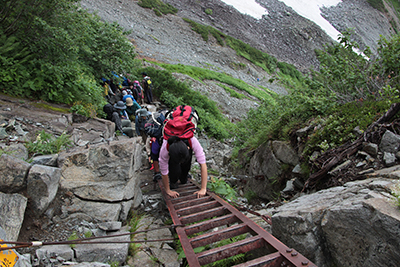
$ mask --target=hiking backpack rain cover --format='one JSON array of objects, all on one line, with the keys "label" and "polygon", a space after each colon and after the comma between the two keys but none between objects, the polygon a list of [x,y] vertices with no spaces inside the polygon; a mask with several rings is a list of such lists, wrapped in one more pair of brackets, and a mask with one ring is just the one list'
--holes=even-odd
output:
[{"label": "hiking backpack rain cover", "polygon": [[171,136],[176,136],[182,139],[188,139],[192,138],[196,129],[199,118],[198,114],[193,107],[184,105],[182,105],[175,108],[166,114],[166,120],[164,124],[164,139],[168,140]]}]

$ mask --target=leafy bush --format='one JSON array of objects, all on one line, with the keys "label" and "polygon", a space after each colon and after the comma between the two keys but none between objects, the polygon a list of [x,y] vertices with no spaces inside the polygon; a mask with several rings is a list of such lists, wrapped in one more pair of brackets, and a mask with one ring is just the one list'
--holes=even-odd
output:
[{"label": "leafy bush", "polygon": [[[398,61],[400,46],[399,35],[395,35],[389,40],[382,38],[378,46],[379,56],[376,60],[369,59],[354,52],[358,45],[350,40],[351,32],[347,31],[340,38],[340,44],[327,45],[324,51],[316,51],[321,64],[320,71],[311,70],[311,75],[304,80],[292,84],[288,95],[274,96],[273,101],[267,100],[256,110],[251,110],[246,119],[238,123],[233,133],[236,137],[235,155],[243,154],[265,143],[271,139],[289,140],[296,130],[310,124],[321,128],[303,140],[305,147],[303,154],[305,160],[316,150],[323,152],[354,140],[356,137],[352,131],[357,126],[364,130],[387,110],[392,103],[399,102],[399,73],[400,69]],[[302,169],[307,171],[307,166],[303,164]],[[368,47],[364,54],[369,55]]]},{"label": "leafy bush", "polygon": [[86,116],[86,117],[93,118],[97,116],[98,117],[105,117],[103,116],[98,116],[98,114],[97,112],[102,109],[102,108],[106,103],[106,101],[101,101],[99,106],[95,106],[94,104],[90,103],[86,104],[81,101],[78,101],[77,103],[76,101],[70,109],[70,112],[75,113]]},{"label": "leafy bush", "polygon": [[373,122],[383,115],[390,106],[391,102],[383,101],[367,101],[361,102],[357,101],[334,107],[328,112],[330,115],[324,118],[318,117],[313,121],[313,125],[319,125],[320,129],[319,131],[315,131],[307,140],[304,155],[310,156],[313,151],[319,150],[323,152],[341,145],[347,142],[351,142],[355,140],[357,136],[353,132],[354,128],[358,126],[361,130],[366,129]]},{"label": "leafy bush", "polygon": [[[336,44],[326,46],[324,50],[316,50],[317,57],[320,62],[320,71],[311,71],[311,78],[306,81],[310,88],[328,90],[335,94],[337,100],[341,103],[350,102],[361,98],[366,99],[370,93],[379,90],[370,83],[369,81],[371,65],[365,56],[355,53],[354,50],[359,48],[358,44],[352,41],[351,40],[352,31],[350,30],[340,35],[339,40],[340,42]],[[366,56],[370,56],[369,47],[363,51]]]},{"label": "leafy bush", "polygon": [[213,14],[213,10],[208,8],[209,9],[205,9],[205,13],[208,15],[212,15]]},{"label": "leafy bush", "polygon": [[29,141],[26,145],[27,148],[29,153],[32,154],[36,153],[39,154],[54,154],[59,152],[63,149],[68,149],[66,148],[72,147],[72,142],[69,138],[69,136],[63,133],[62,135],[56,138],[51,134],[47,133],[43,130],[37,135],[37,137],[35,141]]},{"label": "leafy bush", "polygon": [[217,194],[222,196],[224,198],[229,200],[233,200],[237,198],[236,193],[236,191],[227,183],[222,179],[220,178],[216,178],[212,177],[210,181],[207,184],[207,188]]},{"label": "leafy bush", "polygon": [[110,78],[112,70],[118,73],[130,72],[138,66],[135,56],[134,48],[127,38],[128,33],[116,23],[106,23],[97,16],[89,13],[78,6],[76,0],[43,0],[40,5],[32,5],[25,0],[6,0],[3,5],[9,7],[9,12],[0,13],[0,31],[1,35],[0,40],[0,90],[11,95],[22,96],[46,101],[70,104],[80,101],[85,105],[91,103],[98,108],[103,99],[102,95],[103,91],[98,81],[100,77]]},{"label": "leafy bush", "polygon": [[399,60],[400,54],[400,35],[398,34],[392,36],[389,40],[385,37],[381,37],[378,48],[379,58],[378,62],[376,64],[375,73],[374,71],[375,78],[387,80],[390,85],[398,90],[398,94],[400,89],[400,64]]},{"label": "leafy bush", "polygon": [[396,204],[400,209],[400,192],[398,191],[395,192],[392,192],[392,196],[394,196]]}]

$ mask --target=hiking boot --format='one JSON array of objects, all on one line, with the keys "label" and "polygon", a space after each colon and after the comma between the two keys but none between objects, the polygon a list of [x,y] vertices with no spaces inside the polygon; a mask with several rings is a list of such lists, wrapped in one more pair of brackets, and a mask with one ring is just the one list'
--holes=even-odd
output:
[{"label": "hiking boot", "polygon": [[192,175],[190,174],[187,175],[187,180],[191,180],[192,179]]},{"label": "hiking boot", "polygon": [[157,182],[157,181],[162,179],[161,173],[157,172],[159,173],[155,173],[153,177],[153,181],[156,182]]},{"label": "hiking boot", "polygon": [[177,189],[178,188],[178,184],[176,183],[170,183],[170,189],[172,190],[173,189]]}]

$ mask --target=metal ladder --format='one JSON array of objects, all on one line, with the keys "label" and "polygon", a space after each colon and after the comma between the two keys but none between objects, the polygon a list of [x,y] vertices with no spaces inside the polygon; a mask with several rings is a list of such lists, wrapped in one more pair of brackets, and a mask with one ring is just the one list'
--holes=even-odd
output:
[{"label": "metal ladder", "polygon": [[[247,262],[234,266],[238,267],[261,266],[293,266],[312,267],[317,266],[295,250],[288,247],[236,209],[218,196],[211,192],[207,192],[206,196],[199,198],[193,193],[199,190],[199,185],[193,181],[189,181],[184,185],[180,184],[178,189],[173,189],[181,195],[177,198],[172,198],[166,194],[161,179],[159,185],[174,224],[177,225],[186,225],[176,227],[176,231],[178,235],[187,260],[190,267],[197,267],[236,255],[244,253],[251,252],[258,255]],[[247,234],[245,239],[219,247],[211,248],[195,254],[194,248],[210,245],[216,242],[237,236]]]}]

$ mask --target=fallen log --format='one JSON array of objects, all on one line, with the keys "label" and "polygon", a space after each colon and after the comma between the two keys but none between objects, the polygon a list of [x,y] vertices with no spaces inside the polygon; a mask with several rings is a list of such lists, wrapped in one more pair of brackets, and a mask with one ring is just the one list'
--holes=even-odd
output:
[{"label": "fallen log", "polygon": [[[393,103],[385,114],[380,117],[380,118],[369,126],[362,136],[350,144],[346,144],[334,149],[327,151],[318,157],[315,161],[326,158],[323,162],[322,167],[316,172],[309,176],[303,187],[302,192],[304,192],[304,190],[313,188],[317,182],[326,177],[329,171],[338,164],[345,158],[350,156],[356,153],[362,146],[363,142],[367,142],[370,134],[374,127],[380,124],[385,123],[391,120],[400,110],[400,103]],[[328,156],[333,154],[335,156]]]}]

